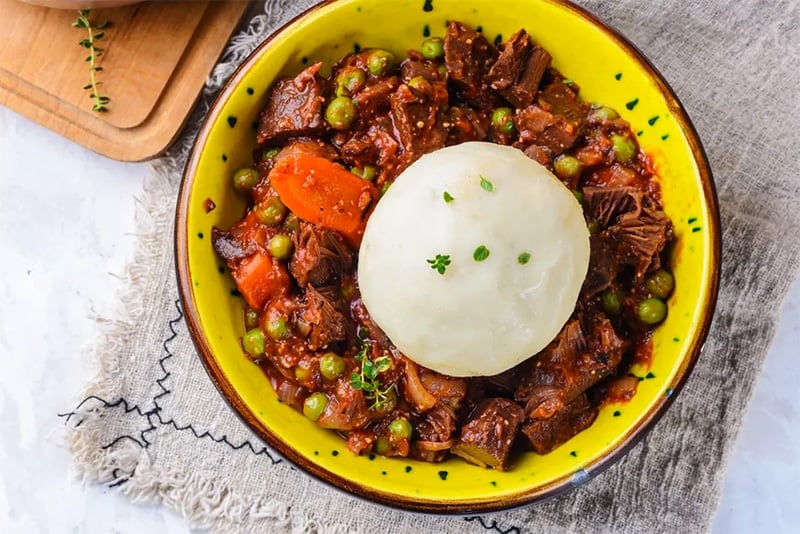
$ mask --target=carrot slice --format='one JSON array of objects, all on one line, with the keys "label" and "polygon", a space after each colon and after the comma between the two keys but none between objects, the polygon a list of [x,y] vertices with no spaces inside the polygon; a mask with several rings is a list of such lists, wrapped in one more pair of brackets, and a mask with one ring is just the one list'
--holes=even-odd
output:
[{"label": "carrot slice", "polygon": [[261,310],[267,301],[274,296],[287,292],[290,285],[289,277],[284,267],[276,260],[264,252],[257,252],[241,261],[237,268],[232,270],[232,275],[239,291],[245,299],[249,306],[257,310]]},{"label": "carrot slice", "polygon": [[360,243],[366,222],[368,210],[378,195],[378,191],[371,183],[360,178],[338,165],[323,157],[305,154],[298,154],[281,159],[270,172],[269,178],[272,186],[284,204],[301,219],[339,232],[344,235],[351,244],[357,247]]}]

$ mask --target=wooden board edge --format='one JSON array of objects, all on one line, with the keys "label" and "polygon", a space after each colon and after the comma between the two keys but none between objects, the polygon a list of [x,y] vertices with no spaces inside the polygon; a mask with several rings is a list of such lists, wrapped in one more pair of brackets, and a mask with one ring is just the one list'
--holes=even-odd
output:
[{"label": "wooden board edge", "polygon": [[[115,160],[130,162],[146,161],[162,154],[177,136],[188,118],[204,86],[206,77],[218,60],[233,33],[238,27],[251,2],[246,1],[211,2],[211,9],[206,11],[204,19],[174,72],[172,78],[146,120],[136,127],[128,129],[119,129],[93,117],[89,112],[59,105],[60,100],[51,98],[39,88],[17,79],[13,83],[9,83],[8,73],[0,69],[0,102],[12,110],[84,147]],[[192,89],[193,98],[186,98],[186,86],[178,87],[174,82],[198,71],[203,73],[197,77],[197,87]],[[217,22],[231,16],[232,24],[222,25]],[[29,95],[36,95],[32,101],[22,97],[22,89]],[[195,57],[207,58],[202,61],[192,61]]]}]

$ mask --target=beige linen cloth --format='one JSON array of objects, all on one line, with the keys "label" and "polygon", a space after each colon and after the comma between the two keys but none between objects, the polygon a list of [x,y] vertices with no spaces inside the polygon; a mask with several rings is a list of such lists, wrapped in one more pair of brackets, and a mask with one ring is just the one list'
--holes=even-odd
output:
[{"label": "beige linen cloth", "polygon": [[[99,369],[82,402],[64,415],[77,468],[87,481],[115,488],[137,502],[162,503],[186,517],[193,526],[219,531],[298,532],[568,532],[694,532],[708,530],[718,502],[724,471],[756,378],[773,335],[784,296],[797,273],[800,244],[800,179],[797,174],[800,104],[800,3],[790,0],[621,1],[581,0],[581,4],[621,31],[643,51],[671,83],[693,119],[710,158],[720,198],[724,242],[722,287],[712,330],[692,377],[660,423],[623,459],[595,479],[565,495],[522,509],[477,517],[439,517],[398,512],[339,493],[282,461],[237,419],[210,382],[197,357],[180,310],[173,265],[173,214],[181,170],[194,134],[191,126],[165,159],[159,162],[140,205],[138,250],[129,270],[122,318],[108,322],[95,352]],[[216,89],[256,44],[311,1],[269,0],[234,39],[211,77],[194,119],[201,117]]]}]

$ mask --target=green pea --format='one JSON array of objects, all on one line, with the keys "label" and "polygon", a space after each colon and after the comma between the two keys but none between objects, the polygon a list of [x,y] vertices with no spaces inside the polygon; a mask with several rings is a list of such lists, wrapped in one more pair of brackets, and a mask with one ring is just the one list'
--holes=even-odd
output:
[{"label": "green pea", "polygon": [[349,96],[363,87],[366,80],[366,75],[361,69],[354,68],[343,69],[337,76],[336,81],[336,96]]},{"label": "green pea", "polygon": [[447,75],[447,69],[445,65],[439,65],[439,67],[437,67],[437,72],[439,76],[439,78],[443,80],[446,79]]},{"label": "green pea", "polygon": [[241,193],[245,193],[251,190],[260,180],[260,176],[257,170],[250,168],[243,168],[235,172],[233,176],[233,185],[236,190]]},{"label": "green pea", "polygon": [[329,380],[334,380],[343,374],[346,367],[345,360],[334,352],[329,352],[322,355],[319,362],[320,371],[323,377]]},{"label": "green pea", "polygon": [[388,428],[390,433],[396,438],[401,439],[410,439],[412,432],[412,427],[410,422],[405,418],[397,418],[391,422]]},{"label": "green pea", "polygon": [[389,51],[381,49],[376,49],[371,52],[367,58],[367,67],[370,73],[375,76],[380,76],[393,69],[395,65],[395,56]]},{"label": "green pea", "polygon": [[620,296],[617,291],[610,290],[606,290],[601,296],[601,300],[603,309],[606,313],[613,315],[618,315],[621,311],[621,307]]},{"label": "green pea", "polygon": [[294,369],[294,374],[296,379],[301,382],[305,382],[311,378],[313,374],[311,370],[307,368],[298,365]]},{"label": "green pea", "polygon": [[583,204],[585,199],[584,196],[583,192],[580,190],[572,190],[572,192],[577,201],[581,204]]},{"label": "green pea", "polygon": [[375,453],[383,455],[391,451],[391,445],[388,439],[384,437],[380,437],[376,440],[375,447]]},{"label": "green pea", "polygon": [[274,158],[280,151],[280,149],[276,147],[274,147],[264,151],[262,154],[261,161],[266,161]]},{"label": "green pea", "polygon": [[426,91],[430,86],[429,82],[425,78],[421,76],[415,76],[408,81],[407,84],[409,87],[415,89],[419,91]]},{"label": "green pea", "polygon": [[444,42],[442,38],[436,37],[431,37],[422,42],[421,49],[422,56],[429,60],[440,58],[444,55]]},{"label": "green pea", "polygon": [[284,227],[287,232],[295,232],[299,227],[299,221],[298,217],[294,214],[290,212],[286,217],[284,223]]},{"label": "green pea", "polygon": [[349,301],[354,299],[357,295],[355,284],[351,282],[343,282],[341,286],[341,295],[344,299]]},{"label": "green pea", "polygon": [[276,226],[280,224],[284,218],[288,210],[278,197],[271,197],[260,203],[253,208],[258,221],[269,226]]},{"label": "green pea", "polygon": [[627,162],[633,158],[636,152],[636,147],[634,143],[624,135],[612,134],[611,140],[616,158],[617,161],[621,163]]},{"label": "green pea", "polygon": [[266,325],[267,334],[273,339],[278,340],[286,339],[291,333],[287,323],[283,318],[278,317],[268,321]]},{"label": "green pea", "polygon": [[352,124],[355,119],[357,112],[355,105],[349,97],[344,96],[340,96],[333,99],[328,105],[325,112],[325,116],[326,120],[333,129],[340,130],[347,130]]},{"label": "green pea", "polygon": [[351,167],[350,171],[357,176],[365,180],[370,181],[374,179],[377,174],[377,170],[375,166],[367,165],[362,168],[355,167]]},{"label": "green pea", "polygon": [[667,306],[662,300],[655,298],[650,298],[640,302],[638,308],[638,317],[641,322],[648,325],[653,325],[663,321],[666,316],[667,310]]},{"label": "green pea", "polygon": [[305,399],[303,406],[303,414],[309,419],[313,421],[317,421],[324,411],[328,403],[327,396],[321,392],[316,392]]},{"label": "green pea", "polygon": [[249,330],[257,327],[258,325],[259,314],[257,310],[249,308],[244,312],[244,317],[245,327]]},{"label": "green pea", "polygon": [[674,278],[669,272],[663,269],[660,269],[652,274],[645,280],[645,286],[652,295],[659,298],[664,299],[668,297],[672,291],[674,286]]},{"label": "green pea", "polygon": [[268,245],[268,249],[271,255],[276,258],[282,260],[286,260],[291,256],[293,249],[293,242],[289,236],[282,234],[277,234],[271,238]]},{"label": "green pea", "polygon": [[617,119],[619,116],[617,112],[612,108],[607,106],[601,105],[597,105],[592,108],[589,114],[589,120],[593,122],[599,121],[599,122]]},{"label": "green pea", "polygon": [[559,178],[566,179],[572,179],[578,176],[582,170],[582,165],[578,159],[570,155],[561,155],[555,159],[554,164],[553,164],[555,173]]},{"label": "green pea", "polygon": [[491,121],[493,126],[500,131],[506,133],[513,133],[514,129],[513,116],[513,111],[507,107],[500,107],[495,109],[492,115]]},{"label": "green pea", "polygon": [[254,328],[247,331],[242,338],[242,345],[246,353],[252,356],[258,356],[264,353],[265,347],[265,339],[263,331],[259,328]]},{"label": "green pea", "polygon": [[595,220],[591,220],[587,223],[587,227],[591,235],[595,235],[599,233],[601,230],[600,224],[596,221]]}]

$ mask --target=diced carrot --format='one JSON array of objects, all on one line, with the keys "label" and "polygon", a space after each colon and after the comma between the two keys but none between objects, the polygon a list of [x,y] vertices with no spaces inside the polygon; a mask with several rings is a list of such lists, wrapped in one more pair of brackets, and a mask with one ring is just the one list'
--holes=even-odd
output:
[{"label": "diced carrot", "polygon": [[269,179],[271,184],[284,204],[301,219],[339,232],[354,246],[359,246],[365,226],[368,210],[378,195],[377,189],[369,182],[360,178],[338,165],[323,157],[305,154],[298,154],[281,159],[270,172]]},{"label": "diced carrot", "polygon": [[290,282],[287,272],[280,262],[264,252],[258,252],[240,261],[239,266],[231,271],[239,291],[245,299],[249,306],[257,310],[262,310],[266,302],[274,296],[284,293],[289,290]]}]

